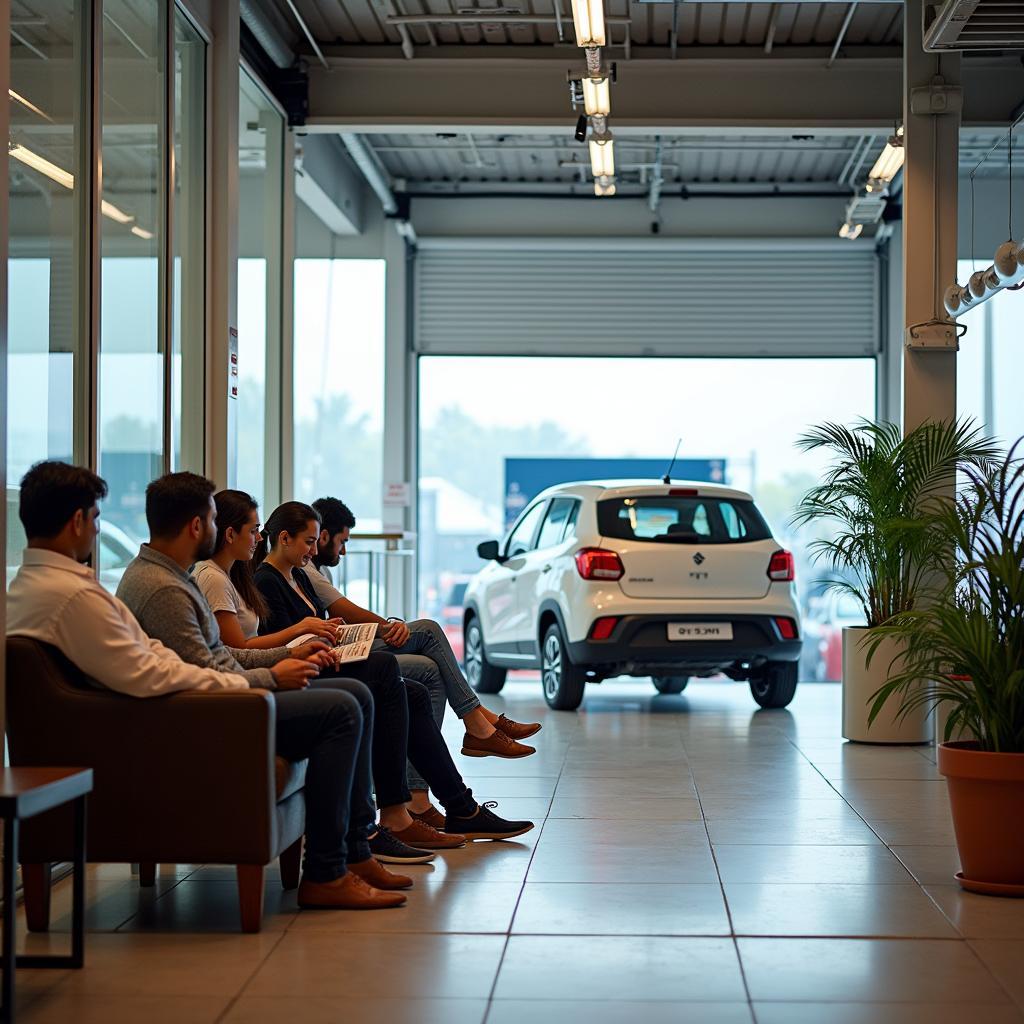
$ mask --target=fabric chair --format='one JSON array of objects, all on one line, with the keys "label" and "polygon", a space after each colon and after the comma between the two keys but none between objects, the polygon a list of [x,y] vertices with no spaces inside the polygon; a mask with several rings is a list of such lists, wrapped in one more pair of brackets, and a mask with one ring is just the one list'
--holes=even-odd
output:
[{"label": "fabric chair", "polygon": [[[92,767],[95,785],[88,804],[87,853],[89,862],[139,863],[141,885],[153,885],[158,863],[211,863],[236,865],[242,930],[253,933],[261,928],[265,867],[278,856],[284,889],[298,886],[304,818],[305,761],[292,764],[275,756],[275,722],[272,698],[268,691],[183,693],[144,699],[117,694],[89,680],[56,649],[31,639],[7,638],[7,733],[12,766]],[[29,929],[48,930],[51,865],[71,858],[72,824],[69,810],[63,808],[23,823],[20,852]]]}]

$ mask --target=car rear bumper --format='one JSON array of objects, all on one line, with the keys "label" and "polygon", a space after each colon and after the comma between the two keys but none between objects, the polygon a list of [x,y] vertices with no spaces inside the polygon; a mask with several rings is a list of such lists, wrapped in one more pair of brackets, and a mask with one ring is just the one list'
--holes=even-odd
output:
[{"label": "car rear bumper", "polygon": [[[575,664],[599,667],[615,667],[627,672],[672,674],[671,669],[680,674],[711,673],[738,663],[762,664],[766,661],[799,661],[802,639],[784,640],[772,616],[747,614],[705,615],[627,615],[620,620],[607,640],[585,640],[567,643],[568,654]],[[731,622],[733,629],[733,640],[697,641],[676,641],[668,639],[668,623],[705,621]]]}]

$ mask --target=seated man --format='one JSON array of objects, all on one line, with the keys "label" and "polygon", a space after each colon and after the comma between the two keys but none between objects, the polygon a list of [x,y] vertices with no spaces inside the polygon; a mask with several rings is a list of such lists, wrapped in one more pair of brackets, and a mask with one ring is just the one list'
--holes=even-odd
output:
[{"label": "seated man", "polygon": [[402,894],[381,891],[367,884],[356,870],[367,857],[360,837],[373,810],[354,788],[359,757],[370,731],[358,698],[342,691],[300,692],[319,669],[312,661],[283,658],[255,679],[248,679],[235,663],[203,666],[187,663],[157,640],[148,638],[127,606],[102,588],[88,565],[98,533],[98,501],[107,495],[106,483],[90,471],[58,462],[43,462],[33,466],[21,481],[19,513],[29,544],[7,596],[7,633],[53,645],[96,683],[139,699],[186,690],[245,690],[252,684],[274,690],[277,753],[290,760],[310,760],[305,795],[307,825],[303,877],[297,896],[302,907],[369,909],[400,906],[407,900]]},{"label": "seated man", "polygon": [[[466,728],[461,753],[472,756],[524,757],[534,753],[536,748],[517,742],[541,731],[540,723],[521,724],[485,708],[464,677],[444,632],[436,622],[424,619],[407,623],[394,619],[386,619],[353,603],[334,587],[324,569],[338,565],[356,520],[349,508],[337,498],[323,497],[311,505],[322,518],[317,553],[304,570],[328,615],[341,618],[347,623],[378,622],[381,628],[373,650],[388,650],[397,655],[402,676],[423,683],[429,690],[437,726],[442,724],[446,704],[450,704]],[[413,816],[439,829],[443,829],[444,816],[431,804],[427,784],[410,764],[409,785],[413,798],[410,809]]]}]

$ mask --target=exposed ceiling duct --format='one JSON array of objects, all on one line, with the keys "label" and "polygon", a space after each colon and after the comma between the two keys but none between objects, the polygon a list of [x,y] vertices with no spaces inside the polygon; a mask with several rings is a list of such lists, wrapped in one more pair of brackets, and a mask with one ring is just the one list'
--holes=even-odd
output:
[{"label": "exposed ceiling duct", "polygon": [[416,241],[415,232],[407,216],[400,216],[400,204],[392,189],[389,175],[372,149],[360,135],[344,133],[340,137],[351,158],[381,203],[384,212],[387,217],[396,219],[399,232],[413,245]]},{"label": "exposed ceiling duct", "polygon": [[928,27],[924,39],[924,48],[929,51],[1003,50],[1024,48],[1024,0],[947,0],[937,10],[934,19]]},{"label": "exposed ceiling duct", "polygon": [[280,32],[270,21],[256,0],[240,0],[240,13],[241,19],[270,59],[281,69],[291,68],[295,60],[295,54]]}]

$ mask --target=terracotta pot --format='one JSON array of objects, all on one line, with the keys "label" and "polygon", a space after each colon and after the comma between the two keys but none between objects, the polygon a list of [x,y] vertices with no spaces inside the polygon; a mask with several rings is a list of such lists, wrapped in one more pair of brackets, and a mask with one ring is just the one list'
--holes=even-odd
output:
[{"label": "terracotta pot", "polygon": [[963,888],[982,894],[1024,897],[1024,753],[994,753],[980,750],[975,741],[960,741],[941,744],[938,751],[938,769],[947,779],[952,814],[962,869],[956,876]]},{"label": "terracotta pot", "polygon": [[869,727],[868,720],[873,696],[889,677],[891,664],[899,651],[898,640],[886,637],[867,666],[867,627],[847,627],[842,630],[843,652],[843,709],[842,736],[855,742],[885,744],[921,744],[933,742],[934,730],[931,713],[927,707],[917,708],[903,719],[899,717],[900,695],[895,695],[888,701],[880,714]]}]

